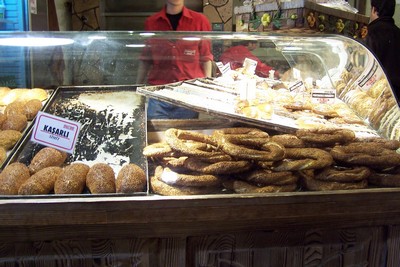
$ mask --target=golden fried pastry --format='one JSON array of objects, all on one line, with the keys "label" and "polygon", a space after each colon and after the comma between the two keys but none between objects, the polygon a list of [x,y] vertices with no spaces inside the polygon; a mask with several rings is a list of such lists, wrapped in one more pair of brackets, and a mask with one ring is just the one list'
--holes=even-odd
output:
[{"label": "golden fried pastry", "polygon": [[42,149],[32,158],[32,159],[28,167],[31,173],[32,174],[33,174],[44,168],[52,166],[60,166],[63,164],[67,157],[66,153],[50,147],[46,147]]},{"label": "golden fried pastry", "polygon": [[7,105],[4,111],[4,113],[7,117],[8,116],[16,114],[25,114],[25,102],[19,101],[15,101]]},{"label": "golden fried pastry", "polygon": [[0,130],[2,128],[2,124],[6,121],[7,117],[5,114],[1,113],[0,114]]},{"label": "golden fried pastry", "polygon": [[42,107],[42,101],[37,99],[33,99],[31,100],[27,101],[24,107],[24,113],[26,116],[28,120],[33,120]]},{"label": "golden fried pastry", "polygon": [[1,102],[1,101],[5,95],[7,95],[11,89],[8,87],[0,87],[0,104]]},{"label": "golden fried pastry", "polygon": [[22,99],[22,96],[30,89],[24,88],[18,88],[10,90],[6,95],[4,95],[0,101],[0,105],[7,105],[15,101]]},{"label": "golden fried pastry", "polygon": [[0,147],[2,147],[7,150],[12,148],[22,136],[21,132],[14,130],[2,130],[4,131],[0,131]]},{"label": "golden fried pastry", "polygon": [[8,115],[6,119],[3,123],[2,126],[2,130],[14,130],[22,132],[27,126],[27,118],[25,115],[21,114],[11,114],[13,115]]},{"label": "golden fried pastry", "polygon": [[7,152],[5,148],[1,147],[0,148],[0,165],[2,165],[5,161],[7,157]]},{"label": "golden fried pastry", "polygon": [[21,98],[27,101],[34,99],[42,101],[46,100],[48,98],[48,94],[47,91],[41,88],[33,88],[24,93],[26,94],[24,94]]},{"label": "golden fried pastry", "polygon": [[18,194],[23,195],[31,195],[48,194],[54,189],[54,185],[56,180],[62,171],[62,167],[57,167],[51,166],[53,167],[47,167],[42,169],[33,175],[27,180],[22,184],[18,191]]},{"label": "golden fried pastry", "polygon": [[64,167],[62,172],[55,182],[54,189],[54,194],[81,194],[85,188],[86,182],[86,176],[90,168],[89,166],[83,163],[74,163],[65,167]]},{"label": "golden fried pastry", "polygon": [[375,99],[379,97],[383,91],[387,88],[389,88],[388,84],[386,79],[383,78],[374,83],[372,87],[367,91],[368,95]]},{"label": "golden fried pastry", "polygon": [[115,193],[116,191],[115,178],[115,174],[112,168],[108,164],[102,163],[97,163],[92,166],[87,174],[86,179],[86,185],[92,194],[107,193]]},{"label": "golden fried pastry", "polygon": [[146,175],[144,171],[140,167],[135,164],[131,163],[126,165],[122,167],[117,176],[116,183],[116,193],[128,193],[141,192],[145,191],[145,187],[147,183]]},{"label": "golden fried pastry", "polygon": [[0,175],[0,194],[3,195],[16,195],[18,194],[18,190],[23,183],[30,178],[30,175],[29,170],[26,165],[18,162],[15,162],[5,167],[1,174]]}]

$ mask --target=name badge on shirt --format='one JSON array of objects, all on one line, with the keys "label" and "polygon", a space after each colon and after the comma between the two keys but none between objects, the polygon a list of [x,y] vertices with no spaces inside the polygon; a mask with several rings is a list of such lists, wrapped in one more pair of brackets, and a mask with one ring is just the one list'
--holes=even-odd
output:
[{"label": "name badge on shirt", "polygon": [[184,51],[184,55],[189,56],[195,56],[196,52],[196,50],[185,49]]}]

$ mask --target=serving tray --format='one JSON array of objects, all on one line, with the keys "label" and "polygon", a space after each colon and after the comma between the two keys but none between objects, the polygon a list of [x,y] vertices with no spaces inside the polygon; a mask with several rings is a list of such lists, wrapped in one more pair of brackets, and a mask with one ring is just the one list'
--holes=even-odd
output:
[{"label": "serving tray", "polygon": [[[74,153],[69,155],[65,163],[81,162],[90,166],[96,163],[107,163],[112,167],[116,175],[125,163],[134,163],[139,166],[147,173],[147,161],[141,152],[146,143],[146,127],[145,98],[136,93],[136,86],[84,86],[82,87],[60,87],[56,89],[53,96],[43,110],[44,112],[81,123],[81,127],[75,148]],[[20,162],[28,165],[33,157],[44,146],[31,141],[32,128],[31,128],[7,163]]]}]

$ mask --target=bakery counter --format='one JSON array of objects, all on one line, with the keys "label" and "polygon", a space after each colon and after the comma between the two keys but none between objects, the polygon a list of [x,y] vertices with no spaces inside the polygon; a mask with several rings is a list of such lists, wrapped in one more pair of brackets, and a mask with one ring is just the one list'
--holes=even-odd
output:
[{"label": "bakery counter", "polygon": [[23,242],[39,240],[83,239],[143,237],[162,237],[204,235],[223,233],[233,233],[255,231],[287,231],[295,229],[329,229],[379,226],[400,224],[400,195],[398,189],[366,189],[360,190],[325,192],[306,192],[232,195],[188,196],[180,197],[144,196],[61,197],[1,199],[0,204],[1,242]]}]

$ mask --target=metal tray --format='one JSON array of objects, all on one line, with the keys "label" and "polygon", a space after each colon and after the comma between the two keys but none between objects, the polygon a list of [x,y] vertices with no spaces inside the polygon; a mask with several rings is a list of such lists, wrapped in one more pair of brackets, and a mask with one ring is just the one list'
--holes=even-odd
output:
[{"label": "metal tray", "polygon": [[[279,132],[290,133],[294,132],[298,128],[295,124],[294,120],[285,117],[274,115],[270,120],[247,117],[234,111],[234,104],[232,102],[237,96],[237,92],[228,86],[224,87],[224,86],[213,83],[212,78],[201,78],[186,81],[163,85],[153,86],[143,86],[137,88],[137,92],[152,98],[170,103],[176,105],[185,107],[199,112],[203,112],[211,115],[233,120],[252,125]],[[209,90],[210,94],[200,92]],[[197,85],[200,83],[201,87]],[[216,93],[215,97],[210,95],[214,95]]]},{"label": "metal tray", "polygon": [[[222,85],[213,81],[213,78],[199,78],[180,82],[163,85],[149,86],[141,86],[137,88],[137,92],[152,98],[170,103],[176,105],[185,107],[199,112],[203,112],[224,118],[234,120],[241,123],[250,124],[264,129],[282,133],[294,133],[299,127],[296,121],[296,117],[289,113],[276,112],[274,111],[269,119],[263,118],[256,118],[248,117],[235,111],[235,101],[237,101],[239,92],[228,85]],[[358,137],[375,137],[379,136],[375,130],[367,125],[356,125],[345,124],[336,126],[339,128],[345,128],[353,130]],[[256,88],[260,93],[263,91]]]},{"label": "metal tray", "polygon": [[[145,98],[136,93],[136,86],[90,86],[74,87],[60,87],[56,89],[52,97],[43,110],[44,112],[82,123],[74,153],[68,156],[66,163],[81,162],[90,165],[101,162],[109,164],[117,175],[121,167],[127,163],[134,163],[141,167],[147,175],[147,160],[141,152],[147,141],[146,128]],[[31,141],[32,127],[7,163],[20,162],[28,165],[35,154],[44,146]]]}]

